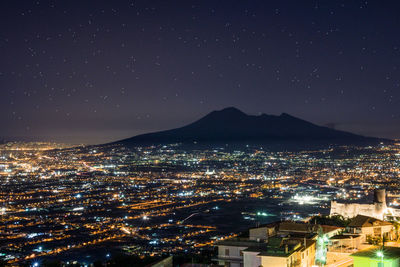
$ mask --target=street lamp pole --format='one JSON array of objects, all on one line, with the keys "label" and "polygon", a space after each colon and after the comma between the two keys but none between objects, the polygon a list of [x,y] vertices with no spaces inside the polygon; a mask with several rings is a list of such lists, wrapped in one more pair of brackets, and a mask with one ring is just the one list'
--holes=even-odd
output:
[{"label": "street lamp pole", "polygon": [[382,267],[384,267],[383,256],[384,258],[383,250],[382,252],[381,250],[377,252],[377,256],[381,258]]}]

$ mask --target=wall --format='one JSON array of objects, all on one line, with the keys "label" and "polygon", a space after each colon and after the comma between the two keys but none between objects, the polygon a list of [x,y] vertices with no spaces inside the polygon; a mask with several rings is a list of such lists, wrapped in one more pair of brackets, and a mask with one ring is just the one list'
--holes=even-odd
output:
[{"label": "wall", "polygon": [[347,203],[339,203],[335,201],[331,201],[331,206],[330,215],[334,215],[337,214],[347,218],[352,218],[358,215],[363,215],[383,220],[384,214],[385,209],[386,211],[386,206],[387,205],[378,203],[374,204],[369,204]]},{"label": "wall", "polygon": [[[392,225],[389,225],[385,226],[381,226],[367,227],[363,227],[362,230],[363,239],[364,243],[366,240],[366,236],[370,235],[371,236],[381,236],[385,233],[387,233],[390,235],[388,236],[390,239],[391,235],[390,236],[392,229],[393,231],[393,227]],[[381,230],[380,234],[376,234],[374,230],[376,228],[381,228]]]},{"label": "wall", "polygon": [[[218,246],[218,253],[219,257],[236,258],[242,258],[241,251],[247,248],[247,247],[228,246],[227,246],[222,245]],[[229,249],[229,255],[225,255],[226,248],[227,249]]]},{"label": "wall", "polygon": [[261,256],[261,265],[264,267],[287,267],[287,258],[281,257],[262,256]]},{"label": "wall", "polygon": [[[226,262],[230,262],[230,266],[233,267],[239,267],[241,262],[242,264],[243,262],[243,257],[240,252],[248,247],[227,246],[223,245],[219,245],[218,248],[218,256],[219,260],[218,264],[221,265],[225,265],[225,263],[224,259],[229,260]],[[226,249],[229,249],[229,255],[225,255]]]},{"label": "wall", "polygon": [[314,265],[315,261],[315,253],[316,245],[314,244],[310,246],[307,249],[302,252],[304,256],[305,257],[301,256],[301,266],[306,267],[310,267]]},{"label": "wall", "polygon": [[275,235],[275,229],[272,227],[263,227],[259,228],[254,228],[249,230],[249,239],[252,240],[258,240],[256,239],[265,240],[269,236]]},{"label": "wall", "polygon": [[247,251],[243,252],[243,259],[244,267],[259,267],[261,264],[261,258],[258,256],[259,252],[252,252]]}]

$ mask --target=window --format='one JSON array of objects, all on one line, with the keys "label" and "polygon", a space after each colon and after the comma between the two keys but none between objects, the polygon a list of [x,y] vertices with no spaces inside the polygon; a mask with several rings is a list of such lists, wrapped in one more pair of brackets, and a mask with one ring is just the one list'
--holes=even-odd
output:
[{"label": "window", "polygon": [[229,249],[225,249],[225,256],[229,256]]}]

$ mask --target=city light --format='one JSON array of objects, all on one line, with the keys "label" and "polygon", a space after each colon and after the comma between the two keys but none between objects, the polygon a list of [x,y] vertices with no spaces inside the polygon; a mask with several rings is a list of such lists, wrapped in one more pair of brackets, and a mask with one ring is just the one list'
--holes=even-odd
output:
[{"label": "city light", "polygon": [[[10,225],[4,235],[13,245],[3,251],[10,263],[16,264],[48,256],[55,257],[66,255],[72,250],[81,253],[92,247],[107,247],[108,242],[119,242],[124,249],[131,251],[131,246],[135,246],[134,252],[141,255],[159,254],[166,252],[192,251],[213,246],[213,238],[224,239],[237,229],[232,227],[227,233],[218,229],[226,223],[225,214],[238,214],[230,219],[235,228],[245,220],[258,224],[264,224],[272,215],[281,220],[304,221],[318,213],[329,212],[330,199],[357,199],[374,190],[367,184],[389,182],[390,176],[375,177],[377,158],[382,166],[391,164],[390,154],[400,149],[394,146],[373,148],[375,152],[361,154],[366,163],[360,164],[360,157],[355,154],[339,160],[326,156],[336,152],[325,149],[316,152],[320,157],[294,152],[275,152],[256,150],[241,151],[209,150],[188,152],[173,146],[166,146],[163,151],[155,147],[127,151],[122,148],[108,149],[97,149],[97,154],[90,154],[87,149],[82,148],[63,150],[40,150],[35,154],[20,149],[19,156],[15,154],[11,157],[9,148],[0,149],[0,165],[12,171],[6,174],[3,186],[8,190],[1,210],[3,223]],[[329,236],[321,236],[317,241],[316,257],[320,262],[329,261],[324,249],[330,244]],[[170,173],[129,170],[130,166],[148,166],[157,170],[166,166],[176,166],[177,170]],[[204,170],[211,164],[214,172],[213,176],[204,176]],[[386,213],[394,218],[398,215],[396,208],[387,208]],[[198,164],[189,171],[180,171],[181,165]],[[274,167],[266,176],[264,171],[265,162]],[[28,164],[33,176],[27,178],[26,171]],[[353,187],[345,186],[358,176]],[[45,181],[35,178],[38,176],[47,177]],[[115,169],[100,169],[112,165]],[[305,161],[308,165],[307,169],[302,167]],[[303,173],[299,180],[299,168]],[[254,162],[254,157],[259,157],[258,161]],[[305,205],[313,205],[311,210]]]}]

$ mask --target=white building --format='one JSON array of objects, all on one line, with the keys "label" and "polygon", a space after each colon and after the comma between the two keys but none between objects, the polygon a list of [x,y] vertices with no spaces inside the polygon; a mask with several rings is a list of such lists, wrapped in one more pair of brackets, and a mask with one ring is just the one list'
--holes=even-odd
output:
[{"label": "white building", "polygon": [[235,238],[217,242],[218,250],[218,256],[215,260],[220,266],[239,267],[286,267],[291,266],[306,267],[310,267],[314,265],[316,244],[316,225],[304,224],[293,222],[279,222],[260,227],[249,229],[249,237]]},{"label": "white building", "polygon": [[374,201],[372,204],[354,203],[340,203],[336,201],[331,201],[331,206],[330,215],[340,215],[346,218],[352,218],[358,215],[362,215],[371,217],[383,220],[385,215],[388,211],[386,204],[386,200],[385,189],[374,190]]}]

